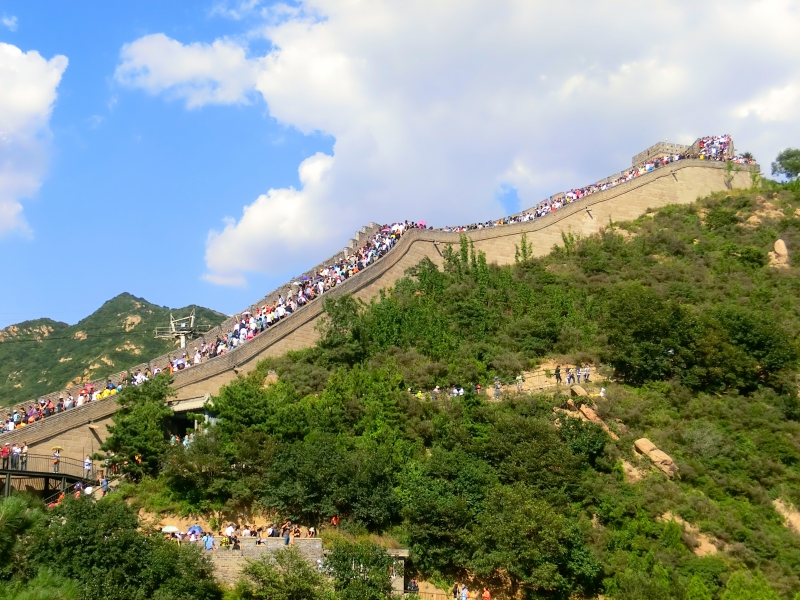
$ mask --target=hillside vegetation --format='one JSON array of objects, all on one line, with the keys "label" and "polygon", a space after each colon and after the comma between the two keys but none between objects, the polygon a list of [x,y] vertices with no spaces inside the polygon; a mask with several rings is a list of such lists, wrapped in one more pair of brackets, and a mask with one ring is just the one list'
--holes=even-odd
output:
[{"label": "hillside vegetation", "polygon": [[[495,597],[561,598],[606,596],[617,600],[791,598],[800,591],[800,540],[774,508],[800,506],[800,406],[797,394],[800,271],[790,261],[771,267],[769,254],[780,237],[791,251],[800,248],[800,188],[767,183],[763,189],[718,194],[692,205],[667,207],[583,240],[569,236],[545,258],[531,258],[523,241],[516,265],[497,268],[472,251],[467,239],[446,253],[443,269],[425,260],[378,299],[366,305],[346,296],[326,301],[327,319],[316,347],[262,362],[255,371],[222,389],[210,408],[219,420],[186,449],[165,440],[169,417],[161,402],[169,391],[167,375],[122,394],[115,427],[105,447],[139,483],[126,491],[135,504],[154,511],[214,514],[257,510],[314,526],[340,514],[344,530],[356,536],[377,533],[397,539],[411,550],[412,569],[439,582],[472,579],[495,589]],[[564,417],[558,427],[552,409],[567,402],[563,394],[507,395],[498,403],[474,392],[470,382],[490,386],[495,376],[507,382],[544,359],[611,365],[614,375],[605,398],[596,398],[598,412],[620,437],[615,441],[597,425]],[[670,480],[634,455],[632,442],[645,435],[676,460],[680,477]],[[463,384],[464,397],[417,397],[416,390]]]},{"label": "hillside vegetation", "polygon": [[175,347],[173,341],[153,338],[154,327],[168,327],[170,311],[177,317],[187,315],[196,307],[196,323],[211,327],[225,320],[225,315],[209,309],[191,306],[179,309],[172,309],[155,305],[125,292],[107,302],[94,313],[72,326],[46,318],[22,322],[0,330],[0,407],[26,401],[68,385],[106,376],[143,362],[169,351]]}]

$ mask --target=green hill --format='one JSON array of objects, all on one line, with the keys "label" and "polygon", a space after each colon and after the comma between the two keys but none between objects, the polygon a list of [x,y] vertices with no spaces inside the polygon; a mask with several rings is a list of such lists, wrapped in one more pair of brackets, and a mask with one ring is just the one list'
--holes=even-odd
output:
[{"label": "green hill", "polygon": [[[582,240],[568,236],[547,257],[531,258],[522,244],[517,265],[493,267],[467,243],[445,251],[443,269],[426,259],[376,301],[365,304],[346,296],[324,300],[328,318],[316,347],[263,361],[256,370],[222,388],[212,404],[217,421],[185,449],[161,438],[171,413],[161,405],[168,378],[124,392],[115,431],[105,447],[140,484],[126,489],[136,506],[182,513],[269,515],[316,527],[339,515],[343,531],[359,536],[382,534],[411,549],[409,571],[440,581],[466,581],[491,587],[495,597],[567,599],[606,596],[616,600],[791,599],[800,591],[800,539],[781,515],[800,506],[800,404],[798,397],[800,310],[800,188],[766,183],[763,189],[717,194],[692,205],[666,207]],[[573,398],[576,404],[588,402],[616,435],[553,408],[577,413],[565,393],[506,393],[501,402],[475,392],[474,383],[491,388],[495,377],[511,384],[519,371],[542,363],[595,363],[590,391],[608,390],[603,398]],[[645,436],[674,459],[678,475],[671,479],[633,451],[634,442]],[[431,395],[431,388],[463,384],[465,396]],[[790,255],[775,251],[778,238],[784,241]]]},{"label": "green hill", "polygon": [[171,350],[175,345],[171,340],[154,339],[154,328],[168,326],[170,311],[177,317],[188,315],[192,308],[196,308],[196,324],[202,327],[218,325],[226,316],[210,309],[192,306],[176,309],[159,306],[125,292],[107,302],[91,315],[72,325],[46,318],[27,321],[0,330],[0,405],[11,405],[58,389],[70,383],[104,376],[125,369]]}]

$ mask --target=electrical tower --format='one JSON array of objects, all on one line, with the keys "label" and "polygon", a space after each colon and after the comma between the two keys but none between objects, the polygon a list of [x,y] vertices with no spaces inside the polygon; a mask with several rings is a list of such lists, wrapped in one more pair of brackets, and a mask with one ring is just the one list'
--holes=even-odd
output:
[{"label": "electrical tower", "polygon": [[192,310],[189,316],[176,319],[170,312],[170,323],[169,327],[155,328],[155,337],[163,339],[179,339],[181,348],[185,348],[187,338],[199,333],[195,328],[195,309]]}]

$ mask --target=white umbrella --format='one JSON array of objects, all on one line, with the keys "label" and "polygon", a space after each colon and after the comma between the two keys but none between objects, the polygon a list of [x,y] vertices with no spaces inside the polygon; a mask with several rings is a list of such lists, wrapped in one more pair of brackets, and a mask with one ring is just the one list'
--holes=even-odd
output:
[{"label": "white umbrella", "polygon": [[169,526],[162,527],[161,530],[162,533],[174,533],[179,532],[179,528],[175,526],[171,525],[167,525]]}]

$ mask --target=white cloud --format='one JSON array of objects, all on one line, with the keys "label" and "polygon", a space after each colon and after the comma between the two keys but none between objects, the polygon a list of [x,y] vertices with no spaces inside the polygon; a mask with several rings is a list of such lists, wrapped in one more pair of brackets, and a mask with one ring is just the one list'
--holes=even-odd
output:
[{"label": "white cloud", "polygon": [[800,84],[793,83],[781,88],[774,88],[735,108],[731,113],[737,117],[744,118],[753,115],[763,122],[782,121],[790,121],[796,118],[800,110]]},{"label": "white cloud", "polygon": [[18,26],[18,20],[16,16],[10,16],[3,15],[0,19],[0,23],[10,31],[13,32],[17,30]]},{"label": "white cloud", "polygon": [[122,63],[116,68],[115,79],[126,86],[141,88],[152,94],[165,92],[169,97],[183,99],[189,109],[208,104],[227,104],[244,103],[248,101],[248,92],[252,91],[258,67],[257,62],[248,61],[244,49],[236,43],[226,40],[217,40],[212,44],[195,44],[184,45],[159,33],[143,37],[130,44],[123,46],[121,53]]},{"label": "white cloud", "polygon": [[[302,162],[299,168],[299,176],[302,188],[298,190],[291,188],[272,189],[244,208],[242,218],[237,222],[229,217],[222,232],[211,231],[207,241],[206,262],[210,272],[203,277],[208,281],[222,285],[243,286],[246,282],[242,273],[248,271],[261,271],[278,268],[283,265],[287,255],[300,254],[313,256],[323,248],[326,240],[325,227],[339,220],[331,205],[324,202],[328,189],[328,175],[334,159],[322,153],[318,153]],[[274,226],[265,231],[264,222],[274,222]],[[325,212],[309,219],[309,215],[321,209]]]},{"label": "white cloud", "polygon": [[[499,216],[504,212],[495,194],[502,185],[515,185],[525,207],[567,186],[581,185],[625,168],[634,154],[660,139],[683,140],[710,133],[731,133],[742,149],[752,151],[765,163],[800,135],[800,114],[790,112],[800,71],[796,40],[800,17],[790,0],[712,0],[702,3],[671,2],[650,5],[646,11],[634,0],[619,1],[612,10],[604,3],[509,0],[488,3],[474,0],[451,3],[380,0],[306,0],[297,7],[275,9],[251,35],[260,35],[274,44],[268,55],[247,59],[245,49],[225,40],[210,45],[182,45],[170,40],[172,51],[138,59],[138,70],[169,70],[158,85],[130,82],[153,92],[195,89],[197,76],[191,69],[165,66],[178,56],[177,65],[204,60],[211,64],[234,53],[234,85],[227,84],[231,75],[221,69],[204,69],[201,88],[228,87],[227,103],[247,101],[254,88],[264,97],[272,117],[303,132],[322,131],[335,137],[334,155],[322,186],[305,184],[302,190],[272,190],[247,208],[243,218],[210,237],[206,257],[210,280],[242,283],[247,272],[269,272],[309,266],[321,256],[292,250],[310,242],[330,252],[338,250],[354,228],[370,220],[423,219],[436,224],[462,223]],[[265,239],[285,239],[281,232],[302,220],[280,261],[244,259],[258,230]],[[288,201],[300,203],[302,213],[269,208]],[[122,72],[131,61],[129,50],[142,39],[123,49]],[[192,105],[217,101],[203,92]]]},{"label": "white cloud", "polygon": [[48,61],[35,51],[23,52],[15,46],[0,42],[0,236],[14,230],[25,232],[29,231],[22,214],[22,200],[31,197],[39,188],[46,169],[49,133],[48,122],[56,96],[56,91],[68,62],[65,56],[56,56]]}]

